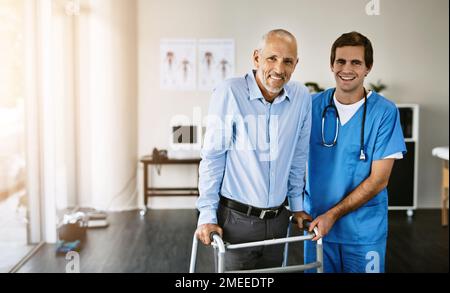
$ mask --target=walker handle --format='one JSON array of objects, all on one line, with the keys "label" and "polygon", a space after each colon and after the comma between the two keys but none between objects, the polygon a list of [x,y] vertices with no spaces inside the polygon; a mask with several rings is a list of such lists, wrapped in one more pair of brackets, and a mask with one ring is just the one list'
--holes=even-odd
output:
[{"label": "walker handle", "polygon": [[214,240],[214,235],[219,235],[217,236],[221,237],[219,233],[216,231],[212,231],[209,236],[211,242],[215,241]]}]

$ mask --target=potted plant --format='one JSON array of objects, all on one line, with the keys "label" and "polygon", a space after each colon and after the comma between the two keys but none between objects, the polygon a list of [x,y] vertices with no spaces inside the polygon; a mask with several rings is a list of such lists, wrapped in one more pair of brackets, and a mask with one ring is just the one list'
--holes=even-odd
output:
[{"label": "potted plant", "polygon": [[369,83],[369,89],[376,92],[380,94],[382,94],[382,90],[383,92],[387,87],[386,85],[381,82],[381,80],[379,80],[375,83]]},{"label": "potted plant", "polygon": [[313,82],[306,82],[305,85],[309,90],[311,94],[314,93],[316,93],[324,91],[324,89],[320,87],[317,83]]}]

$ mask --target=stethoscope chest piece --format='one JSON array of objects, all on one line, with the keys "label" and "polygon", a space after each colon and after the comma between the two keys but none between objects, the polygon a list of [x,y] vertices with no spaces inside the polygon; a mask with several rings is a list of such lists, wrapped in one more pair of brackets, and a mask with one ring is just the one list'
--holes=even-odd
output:
[{"label": "stethoscope chest piece", "polygon": [[366,159],[366,157],[364,152],[361,148],[360,153],[360,159],[361,161],[365,161]]}]

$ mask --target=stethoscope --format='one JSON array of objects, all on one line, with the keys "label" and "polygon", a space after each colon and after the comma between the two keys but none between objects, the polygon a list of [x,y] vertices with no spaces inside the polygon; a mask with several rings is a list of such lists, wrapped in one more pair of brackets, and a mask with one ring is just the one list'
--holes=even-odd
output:
[{"label": "stethoscope", "polygon": [[[334,104],[333,100],[335,92],[334,88],[330,98],[329,104],[324,108],[322,115],[322,145],[326,147],[332,147],[336,145],[339,131],[339,127],[340,121],[339,114],[337,108]],[[336,129],[334,138],[331,144],[325,141],[324,131],[325,117],[329,109],[335,110],[336,116]],[[364,104],[363,117],[360,136],[360,155],[359,159],[363,161],[367,158],[366,157],[364,151],[364,132],[366,116],[367,106],[367,93],[364,87]]]}]

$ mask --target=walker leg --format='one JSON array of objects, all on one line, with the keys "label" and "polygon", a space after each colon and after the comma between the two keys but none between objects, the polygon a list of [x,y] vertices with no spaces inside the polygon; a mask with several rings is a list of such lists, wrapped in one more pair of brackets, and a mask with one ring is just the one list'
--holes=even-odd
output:
[{"label": "walker leg", "polygon": [[[283,256],[283,260],[282,267],[286,267],[288,263],[289,245],[289,244],[287,241],[285,244]],[[291,220],[288,225],[287,232],[287,236],[285,237],[290,237],[291,229],[291,224],[292,226]]]},{"label": "walker leg", "polygon": [[218,252],[218,273],[224,273],[225,269],[225,264],[224,253],[222,252]]},{"label": "walker leg", "polygon": [[319,239],[316,244],[316,248],[317,262],[320,262],[321,265],[317,268],[317,273],[323,273],[324,271],[323,254],[323,243],[322,239]]},{"label": "walker leg", "polygon": [[198,240],[196,236],[194,234],[192,248],[191,253],[191,257],[190,264],[189,273],[193,273],[195,272],[196,262],[198,247]]}]

